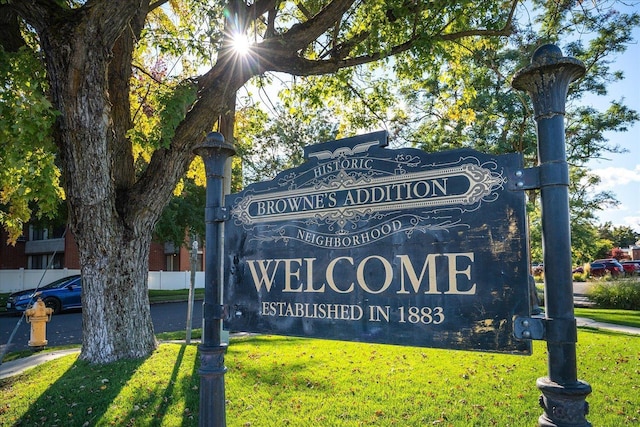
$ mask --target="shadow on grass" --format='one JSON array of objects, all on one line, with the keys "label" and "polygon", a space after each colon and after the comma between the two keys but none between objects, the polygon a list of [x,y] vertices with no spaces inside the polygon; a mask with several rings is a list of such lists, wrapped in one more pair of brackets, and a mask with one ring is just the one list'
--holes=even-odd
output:
[{"label": "shadow on grass", "polygon": [[30,426],[49,425],[84,426],[101,424],[108,425],[140,425],[149,426],[172,425],[194,426],[198,423],[197,416],[199,402],[197,369],[198,363],[195,346],[163,344],[149,358],[124,360],[104,365],[93,365],[81,360],[62,360],[34,368],[30,374],[13,378],[23,391],[26,386],[32,390],[29,394],[35,398],[24,411],[15,412],[19,418],[9,425],[26,425]]},{"label": "shadow on grass", "polygon": [[309,338],[298,337],[277,335],[261,334],[248,334],[246,335],[238,335],[234,336],[230,345],[237,344],[263,344],[268,341],[268,342],[276,344],[279,346],[287,345],[288,346],[296,346],[302,343],[308,342]]},{"label": "shadow on grass", "polygon": [[[198,379],[197,372],[198,356],[192,364],[191,359],[185,360],[185,352],[189,346],[182,344],[176,354],[169,359],[165,358],[166,364],[172,367],[170,375],[152,382],[154,386],[134,395],[130,411],[121,420],[113,420],[119,423],[139,419],[141,411],[147,411],[147,420],[139,420],[146,426],[177,425],[175,419],[182,419],[181,426],[193,426],[197,424],[198,402],[197,398],[199,394],[195,392]],[[142,370],[136,374],[144,376],[150,376],[154,373]],[[194,367],[186,374],[181,370],[186,370],[190,366]],[[176,396],[181,401],[176,403]]]},{"label": "shadow on grass", "polygon": [[[43,391],[22,416],[20,421],[15,425],[51,425],[61,423],[68,426],[77,425],[93,425],[102,418],[108,409],[112,400],[118,396],[126,382],[122,380],[128,378],[144,363],[144,359],[117,362],[107,365],[91,365],[85,361],[77,360],[61,375]],[[39,377],[44,379],[53,377],[56,372],[46,371],[47,365],[33,369],[31,377],[33,382],[37,382]],[[111,380],[115,371],[119,381]]]},{"label": "shadow on grass", "polygon": [[621,331],[612,330],[604,329],[599,328],[590,326],[579,326],[577,331],[587,331],[596,333],[600,335],[615,336],[619,337],[622,336],[627,336],[634,337],[638,335],[636,334],[628,333]]}]

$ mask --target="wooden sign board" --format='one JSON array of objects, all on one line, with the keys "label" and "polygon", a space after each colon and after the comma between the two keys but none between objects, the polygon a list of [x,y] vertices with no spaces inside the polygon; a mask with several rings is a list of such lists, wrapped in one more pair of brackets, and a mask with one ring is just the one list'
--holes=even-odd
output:
[{"label": "wooden sign board", "polygon": [[381,132],[310,146],[305,152],[306,164],[283,172],[271,181],[258,183],[226,198],[229,217],[225,225],[224,275],[225,330],[416,346],[531,354],[531,343],[514,338],[514,318],[531,314],[528,285],[528,253],[524,191],[510,190],[507,185],[523,167],[520,154],[493,156],[467,149],[431,154],[415,149],[386,149],[386,132]]}]

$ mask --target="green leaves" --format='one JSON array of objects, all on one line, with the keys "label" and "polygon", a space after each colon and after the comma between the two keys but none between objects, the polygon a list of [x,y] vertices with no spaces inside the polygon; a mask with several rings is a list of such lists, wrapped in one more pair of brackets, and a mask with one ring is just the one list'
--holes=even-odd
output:
[{"label": "green leaves", "polygon": [[172,92],[163,94],[159,97],[159,102],[162,106],[159,112],[159,122],[160,126],[159,145],[166,148],[170,144],[175,132],[176,127],[182,122],[189,108],[196,98],[196,86],[188,81],[178,84]]},{"label": "green leaves", "polygon": [[205,236],[205,226],[203,212],[205,208],[206,195],[204,187],[196,185],[191,179],[183,179],[182,192],[178,195],[174,195],[164,211],[154,230],[154,237],[163,242],[172,242],[176,249],[185,244],[185,238],[192,233],[201,236]]},{"label": "green leaves", "polygon": [[337,132],[337,125],[326,112],[312,110],[314,114],[308,114],[303,104],[292,103],[288,110],[279,110],[275,112],[276,116],[270,120],[262,111],[254,108],[247,108],[241,111],[238,123],[237,138],[238,154],[242,159],[242,171],[245,184],[274,178],[277,174],[286,169],[297,166],[303,162],[303,148],[308,145],[324,141],[335,139]]},{"label": "green leaves", "polygon": [[0,48],[0,142],[0,162],[3,166],[0,170],[0,223],[9,233],[11,243],[21,235],[23,226],[32,216],[31,202],[36,202],[38,206],[37,214],[49,216],[55,213],[64,194],[60,184],[60,171],[54,162],[56,149],[51,136],[51,129],[56,114],[45,95],[44,78],[44,71],[40,62],[33,52],[24,47],[16,53],[8,53]]},{"label": "green leaves", "polygon": [[184,119],[187,112],[195,100],[196,96],[196,87],[192,82],[186,81],[176,84],[162,75],[164,71],[161,67],[154,74],[155,79],[141,72],[136,78],[131,99],[131,104],[134,111],[134,126],[127,134],[134,146],[135,158],[139,160],[139,168],[144,168],[154,150],[161,147],[168,148],[174,136],[176,128]]}]

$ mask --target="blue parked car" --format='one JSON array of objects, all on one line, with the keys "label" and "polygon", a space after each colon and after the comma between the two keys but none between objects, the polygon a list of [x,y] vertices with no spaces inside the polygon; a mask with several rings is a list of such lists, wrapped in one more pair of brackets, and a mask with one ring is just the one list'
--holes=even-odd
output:
[{"label": "blue parked car", "polygon": [[81,275],[75,275],[59,279],[45,286],[35,289],[25,290],[13,293],[7,298],[7,312],[11,312],[18,313],[23,312],[40,297],[47,307],[52,308],[54,315],[65,310],[81,308]]}]

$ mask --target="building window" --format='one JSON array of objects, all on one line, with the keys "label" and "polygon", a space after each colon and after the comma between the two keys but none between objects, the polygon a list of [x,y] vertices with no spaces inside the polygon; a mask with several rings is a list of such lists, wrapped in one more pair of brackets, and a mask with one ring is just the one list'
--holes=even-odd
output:
[{"label": "building window", "polygon": [[52,255],[54,254],[40,254],[30,255],[28,258],[28,269],[45,269],[49,268],[54,269],[59,269],[63,268],[64,262],[64,254],[58,254]]},{"label": "building window", "polygon": [[33,225],[29,227],[30,240],[34,241],[38,240],[57,239],[64,237],[66,226],[53,226],[41,228]]},{"label": "building window", "polygon": [[66,226],[56,226],[51,228],[50,233],[51,238],[55,239],[62,238],[64,237],[66,230]]},{"label": "building window", "polygon": [[179,257],[175,254],[170,254],[166,255],[166,266],[165,264],[166,271],[179,271]]},{"label": "building window", "polygon": [[48,239],[48,230],[44,228],[41,228],[31,227],[30,232],[30,240],[34,241],[37,240],[44,240]]}]

